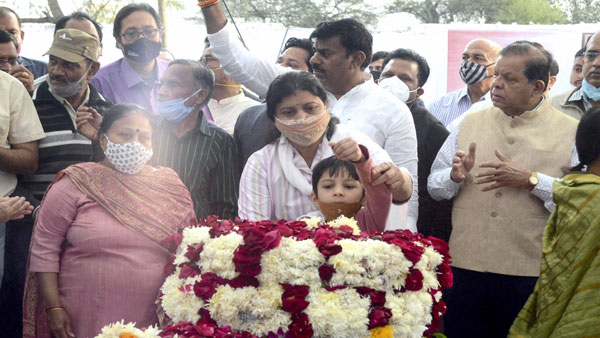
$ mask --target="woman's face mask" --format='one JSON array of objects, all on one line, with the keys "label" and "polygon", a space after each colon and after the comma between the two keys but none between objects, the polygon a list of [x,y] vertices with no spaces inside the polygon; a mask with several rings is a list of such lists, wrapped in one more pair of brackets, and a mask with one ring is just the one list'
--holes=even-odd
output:
[{"label": "woman's face mask", "polygon": [[275,127],[290,141],[301,146],[308,146],[318,142],[325,132],[331,117],[328,111],[323,111],[322,113],[304,118],[299,119],[283,120],[275,117]]},{"label": "woman's face mask", "polygon": [[107,142],[104,153],[109,162],[114,166],[116,170],[125,174],[135,174],[139,172],[150,159],[153,155],[153,150],[147,148],[139,142],[137,141],[120,144],[111,142],[109,138],[105,135]]}]

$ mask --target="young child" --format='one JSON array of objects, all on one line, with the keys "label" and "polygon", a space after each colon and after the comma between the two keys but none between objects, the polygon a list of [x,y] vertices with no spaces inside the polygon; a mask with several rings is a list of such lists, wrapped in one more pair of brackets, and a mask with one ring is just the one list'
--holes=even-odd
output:
[{"label": "young child", "polygon": [[309,216],[324,217],[325,221],[331,221],[342,215],[355,218],[361,230],[368,231],[384,231],[392,201],[392,194],[388,187],[384,184],[373,186],[372,182],[376,179],[371,172],[374,166],[366,147],[360,146],[350,138],[345,138],[336,143],[330,142],[334,155],[319,162],[312,170],[312,179],[313,191],[310,198],[319,208],[321,212]]}]

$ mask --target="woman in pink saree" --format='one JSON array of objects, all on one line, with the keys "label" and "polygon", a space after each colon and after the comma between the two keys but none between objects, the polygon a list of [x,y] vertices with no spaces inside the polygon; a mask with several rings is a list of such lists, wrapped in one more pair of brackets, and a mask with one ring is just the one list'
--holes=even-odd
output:
[{"label": "woman in pink saree", "polygon": [[169,261],[169,251],[160,243],[164,238],[195,222],[194,208],[189,192],[173,170],[161,167],[155,168],[145,164],[152,155],[152,128],[141,107],[129,105],[117,105],[105,114],[99,130],[99,139],[106,158],[100,163],[83,163],[71,166],[59,173],[45,195],[36,222],[31,247],[24,303],[24,337],[93,337],[100,333],[102,327],[115,321],[135,322],[141,327],[157,324],[155,301],[165,277],[164,267]]}]

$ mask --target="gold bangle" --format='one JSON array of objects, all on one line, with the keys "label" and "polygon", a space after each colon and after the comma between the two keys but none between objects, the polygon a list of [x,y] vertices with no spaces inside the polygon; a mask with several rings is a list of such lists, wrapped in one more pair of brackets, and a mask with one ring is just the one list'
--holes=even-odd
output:
[{"label": "gold bangle", "polygon": [[56,310],[60,309],[64,310],[65,308],[61,306],[57,306],[59,307],[50,307],[45,310],[46,313],[48,313],[48,311]]}]

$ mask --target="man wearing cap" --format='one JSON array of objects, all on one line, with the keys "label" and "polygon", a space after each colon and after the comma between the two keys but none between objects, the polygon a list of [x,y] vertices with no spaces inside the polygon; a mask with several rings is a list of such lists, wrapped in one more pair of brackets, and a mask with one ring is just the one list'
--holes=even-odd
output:
[{"label": "man wearing cap", "polygon": [[[49,56],[47,81],[40,84],[34,91],[32,97],[46,137],[39,142],[38,170],[32,175],[26,175],[19,178],[18,194],[27,198],[33,206],[38,206],[46,189],[57,173],[70,165],[94,160],[94,148],[91,141],[77,132],[76,125],[76,113],[78,109],[89,109],[101,114],[113,104],[106,101],[89,82],[101,65],[97,62],[101,44],[98,39],[77,29],[63,29],[56,32],[51,47],[47,52]],[[21,336],[20,327],[24,279],[26,271],[27,256],[33,223],[32,217],[28,216],[21,220],[13,221],[20,223],[13,226],[7,223],[5,263],[5,272],[0,299],[2,305],[0,315],[0,325],[5,333],[10,332],[9,336],[13,337]],[[11,331],[4,331],[8,326]]]}]

